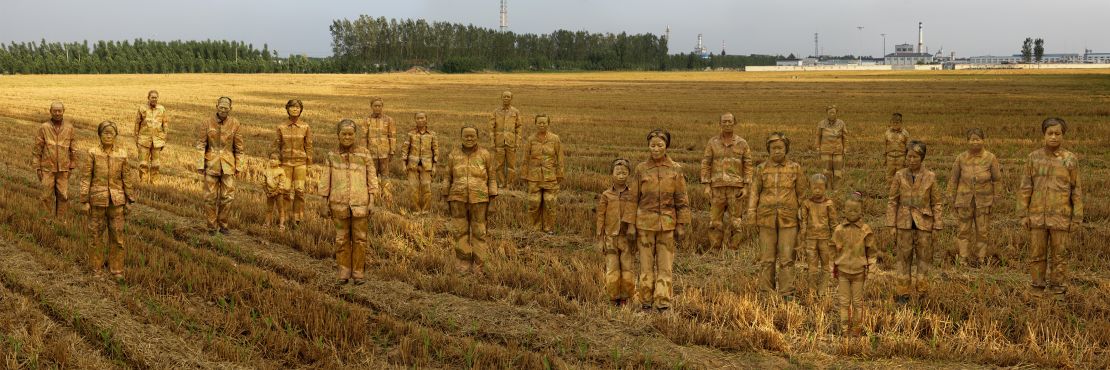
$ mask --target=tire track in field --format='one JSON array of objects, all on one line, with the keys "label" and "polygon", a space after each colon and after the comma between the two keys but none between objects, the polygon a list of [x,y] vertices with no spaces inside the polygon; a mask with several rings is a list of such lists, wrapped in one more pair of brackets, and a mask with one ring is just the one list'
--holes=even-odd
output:
[{"label": "tire track in field", "polygon": [[116,369],[123,368],[123,364],[107,357],[110,353],[100,352],[108,347],[104,346],[96,347],[98,343],[92,342],[45,312],[36,303],[24,296],[11,290],[0,281],[0,346],[0,353],[7,353],[6,359],[0,365],[7,368],[25,368],[50,367],[92,369]]}]

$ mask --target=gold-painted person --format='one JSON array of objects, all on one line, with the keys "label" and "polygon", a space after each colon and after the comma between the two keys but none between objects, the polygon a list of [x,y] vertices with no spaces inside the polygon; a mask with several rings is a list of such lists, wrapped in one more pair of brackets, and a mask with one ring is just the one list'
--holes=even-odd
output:
[{"label": "gold-painted person", "polygon": [[[90,233],[93,240],[89,260],[94,276],[103,276],[105,248],[110,273],[117,280],[123,279],[125,249],[123,243],[124,216],[129,212],[131,206],[135,201],[136,193],[131,180],[131,166],[127,151],[116,144],[119,129],[114,122],[104,121],[98,125],[97,132],[99,139],[99,145],[88,150],[88,160],[81,170],[81,186],[79,200],[82,211],[88,212]],[[107,230],[107,241],[103,237]]]},{"label": "gold-painted person", "polygon": [[559,136],[550,131],[550,118],[543,113],[535,117],[536,132],[526,141],[524,149],[524,160],[522,168],[522,178],[528,183],[528,207],[534,229],[553,235],[556,204],[561,183],[565,180],[565,157]]},{"label": "gold-painted person", "polygon": [[159,163],[162,152],[167,143],[167,137],[169,117],[164,106],[159,103],[160,93],[155,90],[149,90],[147,97],[147,104],[141,105],[138,109],[135,125],[135,138],[139,161],[139,181],[153,183],[159,174],[160,167]]},{"label": "gold-painted person", "polygon": [[464,274],[472,273],[481,275],[483,264],[488,260],[487,223],[490,203],[498,196],[498,184],[493,171],[491,153],[479,145],[479,132],[477,126],[466,124],[460,129],[461,145],[448,154],[446,182],[447,192],[444,197],[448,204],[450,213],[449,229],[454,239],[454,251],[457,272]]},{"label": "gold-painted person", "polygon": [[366,252],[368,243],[369,215],[373,208],[375,199],[380,193],[375,162],[367,149],[358,145],[358,128],[354,120],[344,119],[337,124],[338,150],[329,152],[325,164],[319,192],[326,200],[328,214],[332,220],[335,228],[336,258],[338,266],[336,283],[342,285],[350,281],[357,286],[363,284],[365,278]]},{"label": "gold-painted person", "polygon": [[660,311],[671,309],[673,290],[673,269],[676,246],[684,240],[692,219],[686,185],[686,178],[680,165],[666,154],[672,139],[670,133],[661,129],[654,129],[647,136],[651,158],[636,166],[631,179],[632,195],[637,205],[635,221],[637,230],[640,270],[637,294],[634,299],[645,310],[654,308]]},{"label": "gold-painted person", "polygon": [[49,111],[51,118],[39,126],[36,132],[36,139],[32,149],[32,167],[35,171],[42,186],[42,192],[39,198],[48,213],[47,219],[56,218],[65,223],[68,207],[68,192],[70,171],[77,167],[76,148],[74,144],[75,128],[70,122],[64,119],[65,105],[60,102],[53,102],[50,107]]},{"label": "gold-painted person", "polygon": [[[703,153],[700,169],[700,181],[705,187],[705,192],[710,201],[709,248],[719,250],[726,245],[730,248],[736,248],[730,241],[733,235],[726,235],[726,229],[738,235],[745,209],[743,199],[748,193],[753,174],[753,161],[750,147],[747,141],[734,133],[735,117],[730,112],[720,115],[719,124],[719,133],[708,140]],[[725,218],[726,211],[729,221],[726,225]]]},{"label": "gold-painted person", "polygon": [[273,146],[275,152],[279,154],[282,167],[292,185],[293,195],[290,212],[293,226],[298,227],[304,218],[305,193],[309,167],[313,162],[313,140],[310,125],[301,118],[303,111],[303,103],[298,99],[292,99],[286,103],[285,108],[287,115],[286,121],[276,126],[276,135]]},{"label": "gold-painted person", "polygon": [[793,300],[795,291],[795,258],[797,238],[800,224],[799,211],[808,188],[807,180],[801,165],[787,158],[790,148],[790,140],[783,132],[773,132],[766,138],[766,148],[770,155],[770,159],[755,167],[745,221],[758,226],[758,236],[760,275],[759,279],[762,290],[766,292],[774,292],[787,301]]}]

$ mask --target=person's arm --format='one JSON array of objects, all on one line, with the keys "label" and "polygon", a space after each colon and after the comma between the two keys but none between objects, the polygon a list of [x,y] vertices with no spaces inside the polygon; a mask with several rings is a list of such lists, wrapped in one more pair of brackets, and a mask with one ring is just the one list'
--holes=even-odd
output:
[{"label": "person's arm", "polygon": [[514,109],[513,113],[513,129],[514,137],[516,141],[516,144],[519,144],[522,138],[520,133],[521,127],[520,112]]},{"label": "person's arm", "polygon": [[135,193],[136,189],[133,185],[132,170],[129,158],[125,153],[121,171],[121,182],[125,194],[126,204],[129,205],[136,202],[136,194]]},{"label": "person's arm", "polygon": [[134,130],[134,138],[137,147],[139,145],[140,135],[142,124],[144,120],[143,110],[141,108],[137,110],[137,116],[135,121]]},{"label": "person's arm", "polygon": [[90,204],[91,188],[93,177],[93,172],[95,164],[95,158],[91,149],[88,153],[88,159],[85,163],[80,172],[80,191],[77,200],[82,206],[83,210]]},{"label": "person's arm", "polygon": [[803,201],[801,207],[799,207],[799,227],[798,231],[799,236],[803,239],[807,236],[807,232],[809,225],[809,218],[810,211],[809,207],[807,203]]},{"label": "person's arm", "polygon": [[1027,226],[1028,208],[1030,204],[1033,191],[1033,179],[1036,172],[1034,167],[1032,158],[1028,157],[1023,167],[1016,199],[1016,208],[1017,214],[1020,219],[1022,226]]},{"label": "person's arm", "polygon": [[393,120],[390,116],[389,118],[385,120],[386,124],[386,129],[387,141],[389,148],[388,154],[391,156],[395,155],[396,145],[396,130],[395,125]]},{"label": "person's arm", "polygon": [[41,157],[45,149],[46,139],[45,141],[44,131],[39,127],[36,132],[35,142],[32,148],[32,168],[34,169],[41,179]]},{"label": "person's arm", "polygon": [[700,177],[699,182],[702,184],[710,184],[711,180],[711,167],[713,159],[714,159],[713,152],[710,142],[706,144],[700,164]]},{"label": "person's arm", "polygon": [[283,159],[283,139],[282,131],[280,123],[275,129],[275,134],[272,146],[272,150],[269,154],[278,154],[279,160]]},{"label": "person's arm", "polygon": [[487,183],[489,194],[491,200],[499,195],[498,185],[496,181],[496,175],[492,167],[492,156],[487,150],[483,157],[483,161],[487,179]]},{"label": "person's arm", "polygon": [[[744,181],[745,185],[750,184],[753,178],[753,157],[752,152],[750,146],[745,145],[741,158],[744,167],[743,172]],[[747,185],[743,191],[747,192]]]},{"label": "person's arm", "polygon": [[233,154],[235,165],[235,169],[237,174],[244,169],[243,160],[245,156],[244,142],[240,131],[241,127],[237,122],[232,138],[233,150]]},{"label": "person's arm", "polygon": [[306,155],[306,165],[313,165],[313,144],[312,135],[310,127],[306,124],[304,139],[304,148]]},{"label": "person's arm", "polygon": [[1002,179],[1001,168],[1000,163],[996,156],[992,160],[990,167],[991,180],[992,194],[992,199],[997,200],[1002,189],[1003,184]]},{"label": "person's arm", "polygon": [[608,198],[603,193],[598,195],[598,199],[596,211],[596,236],[600,237],[604,236],[605,232],[605,222],[608,202]]},{"label": "person's arm", "polygon": [[933,213],[933,229],[938,231],[943,229],[942,213],[944,202],[941,196],[937,180],[934,173],[933,183],[928,188],[931,205]]},{"label": "person's arm", "polygon": [[828,220],[827,224],[830,230],[831,231],[839,221],[838,213],[836,209],[835,202],[831,202],[833,203],[828,207],[828,214],[827,212]]},{"label": "person's arm", "polygon": [[194,148],[200,152],[201,157],[195,169],[197,171],[203,174],[206,169],[206,155],[208,143],[207,136],[208,123],[205,120],[199,127],[197,139],[194,143]]},{"label": "person's arm", "polygon": [[[162,130],[164,134],[167,134],[169,130],[168,125],[170,120],[169,119],[169,114],[164,109],[163,112],[161,116],[160,116],[162,123]],[[168,139],[168,135],[167,135],[167,139]]]},{"label": "person's arm", "polygon": [[1071,186],[1070,193],[1070,200],[1072,207],[1072,211],[1070,231],[1075,232],[1083,221],[1084,215],[1084,210],[1083,195],[1078,166],[1078,158],[1075,158],[1073,163],[1068,169]]},{"label": "person's arm", "polygon": [[949,202],[954,205],[959,182],[962,174],[961,156],[958,155],[954,161],[948,181],[946,195],[945,199]]},{"label": "person's arm", "polygon": [[677,222],[680,228],[684,229],[692,223],[692,213],[689,206],[689,199],[687,191],[686,179],[685,175],[679,172],[675,191],[673,194],[674,198],[673,201],[675,206]]},{"label": "person's arm", "polygon": [[557,182],[561,184],[565,181],[565,154],[563,148],[561,144],[561,139],[555,141],[556,149],[555,147],[556,157],[556,174]]},{"label": "person's arm", "polygon": [[876,246],[875,237],[872,232],[868,232],[864,239],[865,255],[867,261],[867,265],[865,267],[865,271],[869,266],[874,265],[877,261],[878,250]]},{"label": "person's arm", "polygon": [[842,145],[842,149],[845,154],[848,152],[848,141],[849,131],[846,126],[846,124],[843,124],[842,127],[841,137]]},{"label": "person's arm", "polygon": [[896,223],[900,196],[900,180],[897,175],[891,177],[888,189],[888,196],[884,226],[892,229],[896,227]]},{"label": "person's arm", "polygon": [[325,198],[325,204],[330,197],[331,190],[332,168],[331,157],[330,155],[326,157],[325,161],[323,177],[319,180],[319,190],[318,188],[319,195]]},{"label": "person's arm", "polygon": [[381,189],[377,173],[376,162],[367,155],[366,158],[367,165],[365,167],[364,176],[366,176],[367,192],[372,206],[374,200],[381,195]]},{"label": "person's arm", "polygon": [[404,143],[402,144],[401,151],[401,158],[403,166],[406,168],[409,160],[409,153],[411,152],[411,148],[412,144],[411,135],[406,134]]},{"label": "person's arm", "polygon": [[756,168],[753,175],[751,186],[751,190],[749,194],[748,205],[743,219],[750,224],[755,221],[756,209],[757,208],[762,186],[761,168]]}]

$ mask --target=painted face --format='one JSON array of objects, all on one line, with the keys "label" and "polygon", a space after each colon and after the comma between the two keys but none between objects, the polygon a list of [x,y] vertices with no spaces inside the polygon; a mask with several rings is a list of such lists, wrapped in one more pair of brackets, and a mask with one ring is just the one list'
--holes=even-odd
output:
[{"label": "painted face", "polygon": [[734,131],[735,123],[735,119],[733,115],[729,114],[721,117],[720,122],[720,128],[722,133],[727,134],[732,134]]},{"label": "painted face", "polygon": [[782,140],[772,142],[769,148],[770,152],[770,156],[773,161],[777,163],[783,163],[786,157],[786,145]]},{"label": "painted face", "polygon": [[462,130],[462,143],[463,147],[469,149],[473,148],[477,145],[478,139],[478,133],[476,129],[468,127]]},{"label": "painted face", "polygon": [[349,147],[354,144],[355,140],[356,129],[351,126],[345,126],[340,129],[339,136],[339,142],[341,146],[345,147]]},{"label": "painted face", "polygon": [[542,133],[546,133],[548,129],[549,122],[549,118],[545,117],[541,117],[536,120],[535,125],[536,123],[537,132]]},{"label": "painted face", "polygon": [[1048,127],[1044,134],[1045,146],[1049,148],[1054,149],[1058,148],[1062,145],[1064,132],[1061,125],[1055,125]]},{"label": "painted face", "polygon": [[302,112],[302,108],[301,107],[297,105],[286,107],[288,116],[292,118],[293,117],[300,117]]},{"label": "painted face", "polygon": [[859,220],[862,216],[862,204],[855,200],[850,200],[845,203],[844,207],[844,215],[847,220],[851,222],[855,222]]},{"label": "painted face", "polygon": [[908,150],[907,152],[906,159],[907,167],[912,170],[916,170],[920,169],[922,164],[923,156],[913,150]]},{"label": "painted face", "polygon": [[653,137],[649,142],[649,147],[652,159],[656,159],[656,160],[664,158],[666,154],[666,143],[663,138],[657,137]]},{"label": "painted face", "polygon": [[902,118],[897,116],[893,116],[891,120],[890,127],[897,130],[902,128]]},{"label": "painted face", "polygon": [[159,98],[159,94],[157,92],[153,92],[148,95],[148,103],[150,107],[156,107],[158,103]]},{"label": "painted face", "polygon": [[384,107],[384,103],[380,100],[376,100],[371,103],[372,114],[376,115],[380,115],[382,112]]},{"label": "painted face", "polygon": [[968,139],[969,148],[973,152],[978,152],[982,150],[984,145],[984,140],[977,135],[972,134]]},{"label": "painted face", "polygon": [[504,92],[501,97],[501,99],[503,106],[508,106],[511,104],[512,100],[512,93],[510,92]]},{"label": "painted face", "polygon": [[103,130],[102,131],[99,136],[101,144],[106,146],[110,146],[114,145],[114,141],[117,135],[116,129],[108,127]]},{"label": "painted face", "polygon": [[269,163],[270,167],[277,168],[275,167],[280,167],[281,163],[281,162],[278,158],[274,157],[270,157],[272,158],[269,161]]},{"label": "painted face", "polygon": [[63,105],[59,104],[53,104],[50,109],[51,119],[55,122],[61,122],[64,117],[64,111],[65,109]]},{"label": "painted face", "polygon": [[223,120],[227,118],[231,110],[231,103],[226,100],[220,100],[217,105],[217,110],[216,114],[219,119]]},{"label": "painted face", "polygon": [[828,120],[830,121],[834,121],[837,117],[838,112],[836,108],[831,108],[826,111]]},{"label": "painted face", "polygon": [[826,183],[818,181],[813,181],[811,184],[811,191],[812,195],[821,197],[825,196],[826,192]]},{"label": "painted face", "polygon": [[614,181],[618,184],[623,184],[627,179],[629,175],[629,169],[623,165],[617,165],[613,170],[612,174]]},{"label": "painted face", "polygon": [[419,130],[423,130],[427,128],[427,115],[424,113],[419,113],[415,115],[415,120],[416,126]]}]

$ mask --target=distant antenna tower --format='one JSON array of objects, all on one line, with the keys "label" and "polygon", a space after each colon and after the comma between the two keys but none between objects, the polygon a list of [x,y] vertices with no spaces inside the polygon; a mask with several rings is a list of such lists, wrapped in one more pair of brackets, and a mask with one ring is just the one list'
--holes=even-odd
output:
[{"label": "distant antenna tower", "polygon": [[501,0],[500,5],[500,32],[506,32],[508,27],[507,12],[507,0]]},{"label": "distant antenna tower", "polygon": [[814,33],[814,42],[815,46],[814,53],[814,58],[819,59],[820,54],[819,49],[819,35],[818,33]]},{"label": "distant antenna tower", "polygon": [[721,54],[722,56],[726,55],[726,45],[724,40],[722,40],[721,45]]},{"label": "distant antenna tower", "polygon": [[664,38],[668,40],[669,41],[671,30],[670,25],[666,26]]}]

